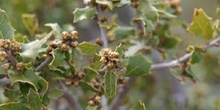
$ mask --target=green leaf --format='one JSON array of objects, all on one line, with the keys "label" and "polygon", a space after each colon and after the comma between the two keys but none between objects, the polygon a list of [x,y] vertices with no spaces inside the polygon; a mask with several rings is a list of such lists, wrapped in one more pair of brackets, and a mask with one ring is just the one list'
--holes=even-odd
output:
[{"label": "green leaf", "polygon": [[44,78],[40,77],[39,78],[38,83],[40,87],[40,92],[42,97],[43,96],[47,93],[48,89],[48,83]]},{"label": "green leaf", "polygon": [[4,91],[4,96],[8,98],[8,101],[13,101],[14,102],[19,100],[19,97],[18,96],[20,95],[20,91],[16,90],[13,88],[8,88],[8,89]]},{"label": "green leaf", "polygon": [[143,102],[139,101],[139,102],[131,106],[128,110],[146,110],[145,104]]},{"label": "green leaf", "polygon": [[97,107],[95,106],[88,106],[84,109],[87,110],[97,110]]},{"label": "green leaf", "polygon": [[[25,105],[20,102],[8,102],[10,103],[5,103],[0,105],[0,110],[29,110]],[[40,109],[39,108],[39,110],[40,110]]]},{"label": "green leaf", "polygon": [[201,52],[200,52],[195,48],[193,52],[192,53],[190,61],[191,64],[195,64],[200,62],[203,58],[203,56]]},{"label": "green leaf", "polygon": [[11,85],[13,85],[18,82],[27,83],[31,85],[35,88],[36,92],[38,89],[38,81],[39,77],[35,74],[33,70],[25,70],[24,72],[19,74],[13,75],[14,74],[9,74],[9,77],[12,83]]},{"label": "green leaf", "polygon": [[24,95],[26,96],[28,94],[29,90],[31,87],[31,85],[27,83],[20,83],[20,92]]},{"label": "green leaf", "polygon": [[146,59],[143,55],[139,54],[136,55],[131,57],[130,56],[127,67],[127,71],[125,75],[130,76],[138,76],[143,75],[151,73],[150,72],[151,63],[148,61]]},{"label": "green leaf", "polygon": [[39,94],[32,89],[30,89],[28,94],[27,97],[28,105],[30,106],[31,110],[41,110],[42,106],[42,101]]},{"label": "green leaf", "polygon": [[208,40],[212,38],[213,38],[213,34],[214,30],[212,26],[212,18],[211,18],[208,16],[206,14],[203,10],[204,9],[195,9],[194,12],[194,16],[193,20],[191,24],[187,29],[189,31],[195,34],[196,35],[203,35],[206,40]]},{"label": "green leaf", "polygon": [[32,37],[37,30],[38,28],[38,21],[35,14],[23,14],[22,17],[22,21],[24,25],[24,26],[28,32],[29,32]]},{"label": "green leaf", "polygon": [[84,69],[85,77],[83,79],[84,81],[89,82],[96,78],[96,77],[98,74],[94,69],[90,68],[86,68]]},{"label": "green leaf", "polygon": [[63,95],[63,91],[64,90],[60,89],[54,88],[56,89],[53,89],[49,92],[48,97],[52,99],[57,99]]},{"label": "green leaf", "polygon": [[73,11],[74,17],[74,22],[73,20],[74,23],[87,19],[91,19],[96,13],[96,8],[94,7],[86,7],[84,8],[76,8],[74,12]]},{"label": "green leaf", "polygon": [[36,40],[28,43],[26,44],[22,44],[22,53],[21,51],[20,55],[27,58],[35,58],[38,54],[40,50],[42,45],[46,43],[46,42],[52,35],[54,31],[52,28],[52,31],[45,36],[45,37],[40,40]]},{"label": "green leaf", "polygon": [[93,53],[94,55],[97,50],[99,46],[98,45],[87,42],[83,42],[79,44],[79,48],[80,48],[82,53],[87,54],[91,54],[92,55]]},{"label": "green leaf", "polygon": [[6,12],[4,10],[0,9],[0,38],[3,39],[8,39],[12,40],[14,36],[14,31],[15,31],[13,27],[11,25],[7,16]]},{"label": "green leaf", "polygon": [[80,87],[85,91],[89,91],[87,90],[94,92],[99,92],[99,91],[87,82],[82,81],[80,83]]},{"label": "green leaf", "polygon": [[54,50],[52,56],[53,54],[53,59],[51,63],[49,64],[51,65],[55,67],[56,67],[62,64],[66,57],[65,58],[65,53],[58,50]]},{"label": "green leaf", "polygon": [[105,75],[104,76],[104,92],[106,96],[106,97],[111,98],[116,95],[117,80],[117,77],[119,76],[115,75],[117,74],[111,71],[107,71]]},{"label": "green leaf", "polygon": [[60,38],[61,33],[62,29],[61,28],[57,23],[48,23],[44,25],[50,27],[51,27],[54,32],[55,38]]},{"label": "green leaf", "polygon": [[[125,5],[130,5],[131,3],[131,1],[129,0],[117,0],[119,1],[115,1],[117,2],[112,4],[116,7],[121,7]],[[113,0],[113,2],[114,2],[114,1]]]},{"label": "green leaf", "polygon": [[135,36],[135,29],[131,27],[119,27],[115,29],[114,32],[116,39],[119,39],[117,40],[122,39],[129,37],[130,36]]}]

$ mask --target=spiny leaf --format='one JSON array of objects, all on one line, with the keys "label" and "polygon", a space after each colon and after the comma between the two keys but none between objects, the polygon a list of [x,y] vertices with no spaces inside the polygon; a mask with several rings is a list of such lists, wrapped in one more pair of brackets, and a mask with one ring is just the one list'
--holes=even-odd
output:
[{"label": "spiny leaf", "polygon": [[146,59],[143,55],[139,54],[136,55],[131,57],[130,56],[127,67],[127,71],[125,75],[130,76],[138,76],[147,74],[151,73],[148,71],[150,71],[151,63],[148,61]]},{"label": "spiny leaf", "polygon": [[40,89],[42,94],[40,95],[43,96],[47,93],[48,89],[48,83],[44,78],[40,77],[39,76],[38,84],[39,84],[41,88]]},{"label": "spiny leaf", "polygon": [[95,106],[88,106],[84,109],[87,110],[97,110],[97,107]]},{"label": "spiny leaf", "polygon": [[109,98],[111,98],[116,95],[117,80],[117,76],[116,73],[115,73],[111,71],[107,71],[104,76],[104,91],[105,95]]},{"label": "spiny leaf", "polygon": [[63,90],[55,88],[56,89],[53,89],[49,92],[48,97],[53,99],[57,99],[63,95]]},{"label": "spiny leaf", "polygon": [[60,52],[60,50],[57,50],[53,51],[53,52],[52,56],[53,54],[53,59],[51,63],[49,64],[51,65],[55,67],[56,67],[62,64],[62,62],[65,60],[66,56],[65,58],[65,53],[64,52]]},{"label": "spiny leaf", "polygon": [[52,31],[53,29],[54,31],[55,38],[60,38],[61,32],[62,30],[60,26],[56,23],[48,23],[44,25],[50,27],[51,27]]},{"label": "spiny leaf", "polygon": [[146,110],[145,104],[141,101],[139,101],[139,102],[131,106],[128,110]]},{"label": "spiny leaf", "polygon": [[28,94],[27,97],[28,105],[30,106],[31,110],[41,110],[42,106],[42,101],[39,94],[32,89],[30,89]]},{"label": "spiny leaf", "polygon": [[203,10],[204,9],[195,9],[194,12],[194,16],[193,20],[191,24],[187,29],[188,30],[196,35],[203,35],[206,40],[208,40],[212,38],[213,38],[213,32],[214,30],[212,26],[212,18],[211,18],[208,16],[207,15]]},{"label": "spiny leaf", "polygon": [[203,55],[202,54],[198,49],[194,48],[194,49],[191,56],[190,61],[191,64],[195,64],[200,62],[203,58]]},{"label": "spiny leaf", "polygon": [[80,81],[80,87],[84,90],[86,91],[99,92],[99,91],[87,82],[82,81],[81,83]]},{"label": "spiny leaf", "polygon": [[119,27],[115,29],[114,32],[116,39],[121,40],[119,39],[123,39],[130,36],[134,36],[135,34],[135,29],[131,27]]},{"label": "spiny leaf", "polygon": [[10,103],[5,103],[0,105],[0,110],[30,110],[26,107],[28,106],[26,106],[20,102],[8,102]]},{"label": "spiny leaf", "polygon": [[84,8],[76,8],[74,12],[73,11],[74,17],[74,22],[73,20],[74,23],[87,19],[91,19],[96,13],[96,8],[94,7],[86,7]]},{"label": "spiny leaf", "polygon": [[25,70],[23,73],[15,75],[11,74],[9,74],[9,77],[12,82],[12,86],[13,85],[18,82],[27,83],[31,85],[35,88],[36,92],[38,90],[38,86],[37,81],[38,83],[38,77],[34,72],[33,70]]},{"label": "spiny leaf", "polygon": [[0,38],[3,39],[8,39],[12,40],[14,36],[14,31],[15,31],[13,27],[11,25],[8,19],[6,12],[4,10],[0,9]]}]

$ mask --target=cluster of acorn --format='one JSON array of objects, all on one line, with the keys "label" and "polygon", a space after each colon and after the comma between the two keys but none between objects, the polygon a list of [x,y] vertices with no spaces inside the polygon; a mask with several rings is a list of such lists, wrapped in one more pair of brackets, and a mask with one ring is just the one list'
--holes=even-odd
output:
[{"label": "cluster of acorn", "polygon": [[70,87],[70,86],[74,85],[72,86],[78,87],[81,80],[84,78],[85,74],[82,72],[78,72],[77,74],[73,75],[71,75],[68,79],[67,78],[65,82],[66,86]]},{"label": "cluster of acorn", "polygon": [[[0,39],[0,62],[2,62],[2,67],[5,71],[6,70],[10,69],[11,65],[10,60],[14,60],[15,61],[14,57],[17,55],[19,55],[19,52],[21,48],[20,43],[16,42],[12,42],[8,39]],[[16,67],[18,71],[20,71],[24,70],[25,66],[23,62],[18,63],[15,62],[13,62],[17,64],[13,65]]]},{"label": "cluster of acorn", "polygon": [[74,48],[78,46],[80,44],[77,42],[78,36],[78,32],[74,30],[75,31],[73,31],[69,33],[67,31],[63,31],[61,35],[62,37],[61,42],[53,42],[48,45],[47,49],[47,53],[50,53],[52,50],[57,48],[57,47],[63,52],[64,52],[68,51],[70,47]]},{"label": "cluster of acorn", "polygon": [[108,69],[112,69],[117,68],[118,64],[120,60],[119,59],[119,53],[118,52],[114,52],[110,49],[107,48],[103,50],[103,55],[100,60],[100,62],[106,65]]},{"label": "cluster of acorn", "polygon": [[139,4],[139,0],[131,0],[131,6],[136,9],[138,8]]},{"label": "cluster of acorn", "polygon": [[97,94],[95,95],[91,98],[89,98],[88,103],[89,106],[93,106],[98,105],[101,101],[101,94]]}]

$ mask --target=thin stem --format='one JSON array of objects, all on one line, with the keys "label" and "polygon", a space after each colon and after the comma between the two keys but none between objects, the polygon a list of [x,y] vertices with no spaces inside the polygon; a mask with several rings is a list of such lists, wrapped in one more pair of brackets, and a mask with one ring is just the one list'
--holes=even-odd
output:
[{"label": "thin stem", "polygon": [[71,107],[75,110],[83,110],[77,101],[72,95],[63,82],[59,81],[59,85],[60,85],[64,92],[63,96],[67,101]]},{"label": "thin stem", "polygon": [[[105,31],[104,27],[99,26],[100,28],[101,38],[103,42],[103,47],[106,48],[108,47],[108,42],[106,34],[106,29]],[[100,17],[102,13],[102,11],[100,5],[98,5],[98,17]],[[98,19],[101,24],[100,18],[98,18]]]},{"label": "thin stem", "polygon": [[39,66],[34,70],[37,72],[42,71],[44,68],[48,66],[53,59],[52,55],[49,55]]}]

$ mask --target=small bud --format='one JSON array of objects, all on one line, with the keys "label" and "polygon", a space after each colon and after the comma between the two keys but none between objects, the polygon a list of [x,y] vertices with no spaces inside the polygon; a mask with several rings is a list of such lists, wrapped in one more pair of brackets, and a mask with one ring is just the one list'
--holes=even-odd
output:
[{"label": "small bud", "polygon": [[106,56],[110,53],[108,52],[111,52],[111,50],[107,48],[103,50],[104,54],[104,56]]},{"label": "small bud", "polygon": [[12,45],[11,49],[15,52],[21,51],[20,50],[21,48],[20,43],[16,42],[15,41]]},{"label": "small bud", "polygon": [[79,86],[79,81],[78,80],[74,80],[73,83],[74,86],[77,87]]},{"label": "small bud", "polygon": [[65,84],[68,88],[69,87],[73,84],[72,83],[71,79],[67,79],[65,82]]},{"label": "small bud", "polygon": [[10,63],[4,63],[3,65],[2,63],[2,67],[4,70],[8,70],[10,67]]},{"label": "small bud", "polygon": [[110,59],[118,58],[119,57],[119,53],[117,52],[109,52],[108,57]]},{"label": "small bud", "polygon": [[99,18],[102,23],[106,22],[107,20],[108,19],[104,16],[102,16]]},{"label": "small bud", "polygon": [[115,68],[114,67],[114,63],[110,61],[107,63],[108,70],[109,69]]},{"label": "small bud", "polygon": [[43,54],[41,57],[41,60],[45,60],[47,58],[47,54]]},{"label": "small bud", "polygon": [[97,38],[96,41],[96,45],[97,43],[100,47],[101,46],[103,45],[103,42],[101,38]]},{"label": "small bud", "polygon": [[115,59],[113,60],[114,64],[117,64],[121,61],[119,59]]},{"label": "small bud", "polygon": [[70,35],[71,36],[73,40],[77,40],[78,38],[78,32],[74,30],[74,31],[71,32]]},{"label": "small bud", "polygon": [[0,51],[0,61],[5,61],[7,57],[7,55],[5,51]]},{"label": "small bud", "polygon": [[69,47],[68,45],[63,43],[62,45],[61,43],[61,48],[60,46],[61,51],[66,52],[64,51],[68,51]]},{"label": "small bud", "polygon": [[133,8],[137,9],[139,5],[139,2],[135,1],[137,2],[132,2],[131,5]]},{"label": "small bud", "polygon": [[83,72],[79,72],[77,75],[77,78],[80,80],[84,78],[85,74]]},{"label": "small bud", "polygon": [[118,79],[118,83],[121,84],[125,84],[126,82],[125,78],[122,78],[122,77]]},{"label": "small bud", "polygon": [[18,63],[16,65],[17,70],[20,71],[24,70],[25,66],[26,65],[22,62]]},{"label": "small bud", "polygon": [[176,7],[180,5],[180,0],[171,0],[170,3],[171,7]]},{"label": "small bud", "polygon": [[5,49],[9,48],[11,43],[9,39],[5,39],[3,42],[3,48],[7,48]]},{"label": "small bud", "polygon": [[95,102],[94,101],[90,99],[88,102],[89,107],[90,106],[94,106],[95,104]]},{"label": "small bud", "polygon": [[49,53],[53,51],[51,50],[53,50],[51,46],[47,46],[46,52]]},{"label": "small bud", "polygon": [[54,49],[56,49],[58,46],[58,44],[52,42],[52,44],[51,42],[49,46],[53,48]]},{"label": "small bud", "polygon": [[62,34],[62,38],[65,42],[68,38],[69,40],[69,33],[67,31],[63,31]]},{"label": "small bud", "polygon": [[72,47],[76,47],[80,44],[76,41],[72,41],[74,42],[71,42],[70,46]]},{"label": "small bud", "polygon": [[105,57],[101,57],[100,61],[101,63],[106,64],[108,62],[106,58]]},{"label": "small bud", "polygon": [[177,14],[177,15],[182,13],[183,10],[181,6],[177,6],[175,9],[175,11],[176,9],[175,14]]},{"label": "small bud", "polygon": [[98,95],[96,95],[93,100],[95,101],[93,102],[100,103],[101,101],[101,97]]}]

